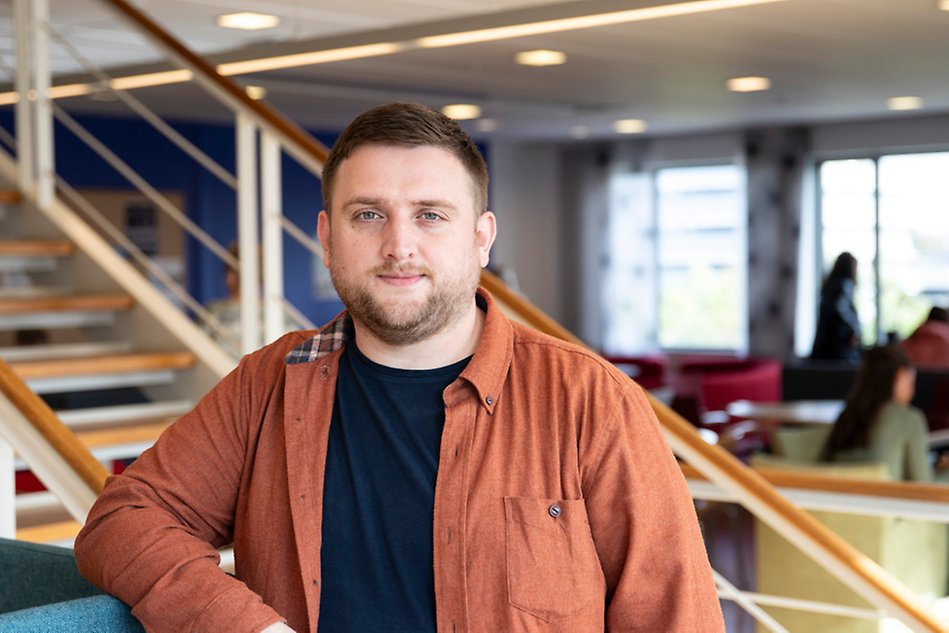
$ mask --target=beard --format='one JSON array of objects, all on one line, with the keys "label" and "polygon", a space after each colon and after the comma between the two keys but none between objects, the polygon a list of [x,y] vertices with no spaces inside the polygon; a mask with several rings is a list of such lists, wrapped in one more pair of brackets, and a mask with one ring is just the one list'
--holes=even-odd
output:
[{"label": "beard", "polygon": [[410,302],[396,298],[391,300],[381,300],[370,291],[367,284],[362,284],[345,279],[345,275],[331,263],[330,272],[334,286],[352,318],[362,324],[375,336],[386,344],[395,345],[407,345],[423,341],[459,320],[470,307],[477,289],[480,269],[464,278],[447,280],[440,286],[430,270],[424,268],[394,265],[383,265],[370,272],[371,276],[396,272],[424,275],[433,284],[432,292],[424,299]]}]

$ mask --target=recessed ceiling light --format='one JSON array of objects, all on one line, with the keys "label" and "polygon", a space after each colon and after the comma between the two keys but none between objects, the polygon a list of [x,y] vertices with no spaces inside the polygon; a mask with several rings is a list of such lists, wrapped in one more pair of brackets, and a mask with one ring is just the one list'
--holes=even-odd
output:
[{"label": "recessed ceiling light", "polygon": [[620,134],[635,134],[644,132],[647,127],[646,121],[639,119],[621,119],[614,121],[613,126],[614,131]]},{"label": "recessed ceiling light", "polygon": [[728,79],[726,83],[728,90],[735,92],[750,92],[765,91],[771,88],[771,83],[770,78],[758,76],[748,76],[744,77],[739,77]]},{"label": "recessed ceiling light", "polygon": [[646,131],[646,122],[641,119],[618,119],[613,122],[613,131],[619,134],[640,134]]},{"label": "recessed ceiling light", "polygon": [[280,20],[276,15],[251,12],[238,12],[236,13],[224,14],[217,16],[217,23],[220,27],[247,30],[255,30],[271,28],[275,27],[279,24]]},{"label": "recessed ceiling light", "polygon": [[261,100],[265,98],[267,93],[267,89],[261,86],[252,85],[248,85],[245,89],[247,95],[252,99],[257,100]]},{"label": "recessed ceiling light", "polygon": [[492,132],[497,130],[499,126],[498,121],[494,119],[488,118],[480,119],[476,122],[476,128],[481,132]]},{"label": "recessed ceiling light", "polygon": [[537,67],[559,65],[563,64],[567,61],[567,56],[564,52],[560,51],[545,49],[538,49],[534,50],[524,51],[518,52],[515,56],[515,60],[518,64]]},{"label": "recessed ceiling light", "polygon": [[575,139],[584,139],[589,137],[591,132],[588,126],[578,125],[573,127],[572,127],[570,132],[572,137]]},{"label": "recessed ceiling light", "polygon": [[923,98],[916,96],[900,96],[898,97],[892,97],[887,99],[886,104],[888,109],[897,111],[904,110],[916,110],[923,107]]},{"label": "recessed ceiling light", "polygon": [[475,119],[481,117],[481,110],[480,106],[473,104],[452,104],[442,107],[441,112],[448,117],[457,120],[462,120]]}]

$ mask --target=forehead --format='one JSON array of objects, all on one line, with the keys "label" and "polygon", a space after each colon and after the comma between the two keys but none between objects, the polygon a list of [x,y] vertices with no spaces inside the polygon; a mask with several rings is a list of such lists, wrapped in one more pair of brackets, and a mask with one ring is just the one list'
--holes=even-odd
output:
[{"label": "forehead", "polygon": [[433,199],[447,198],[457,203],[469,202],[474,205],[475,190],[474,181],[459,158],[449,150],[436,146],[363,145],[354,150],[339,166],[334,182],[333,201],[334,206],[345,203],[345,198],[352,196],[378,196],[387,197],[409,196]]}]

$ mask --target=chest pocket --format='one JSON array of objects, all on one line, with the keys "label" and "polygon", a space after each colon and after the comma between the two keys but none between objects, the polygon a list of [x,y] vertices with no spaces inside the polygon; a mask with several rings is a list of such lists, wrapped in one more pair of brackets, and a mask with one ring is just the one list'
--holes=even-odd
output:
[{"label": "chest pocket", "polygon": [[511,605],[549,622],[593,606],[598,603],[601,611],[605,602],[605,582],[593,541],[583,500],[566,500],[505,497],[505,524],[507,583],[508,600]]}]

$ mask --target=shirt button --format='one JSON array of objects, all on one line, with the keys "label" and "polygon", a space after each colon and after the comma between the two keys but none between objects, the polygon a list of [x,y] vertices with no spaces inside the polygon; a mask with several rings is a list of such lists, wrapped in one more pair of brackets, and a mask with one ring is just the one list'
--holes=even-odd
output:
[{"label": "shirt button", "polygon": [[561,506],[557,504],[553,504],[548,507],[548,512],[551,517],[556,518],[560,516],[562,512]]},{"label": "shirt button", "polygon": [[494,400],[492,396],[487,396],[485,399],[486,404],[490,406],[491,405],[493,405]]}]

